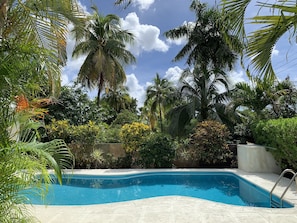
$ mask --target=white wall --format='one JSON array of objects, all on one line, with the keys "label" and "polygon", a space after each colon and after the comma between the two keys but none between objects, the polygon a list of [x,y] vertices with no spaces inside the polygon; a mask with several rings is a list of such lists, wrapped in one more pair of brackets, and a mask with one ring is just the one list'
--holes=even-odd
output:
[{"label": "white wall", "polygon": [[281,169],[277,164],[274,158],[270,152],[266,150],[267,149],[263,146],[258,145],[254,144],[249,144],[245,145],[239,144],[237,146],[238,164],[238,168],[247,172],[251,172],[274,173],[279,174],[281,171]]}]

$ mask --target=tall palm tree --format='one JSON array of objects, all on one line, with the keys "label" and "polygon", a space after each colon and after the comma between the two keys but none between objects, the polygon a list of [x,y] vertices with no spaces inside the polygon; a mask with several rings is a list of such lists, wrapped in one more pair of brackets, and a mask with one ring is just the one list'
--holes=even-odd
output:
[{"label": "tall palm tree", "polygon": [[[297,11],[296,0],[279,1],[273,4],[267,2],[258,2],[259,9],[264,8],[270,9],[270,15],[258,15],[250,19],[251,23],[262,26],[247,36],[244,26],[246,21],[245,14],[246,9],[251,2],[251,0],[223,0],[222,4],[226,20],[230,25],[233,32],[232,34],[238,36],[246,46],[245,53],[251,60],[251,64],[258,76],[266,81],[269,81],[272,85],[276,78],[271,61],[272,53],[273,49],[277,42],[285,33],[290,32],[290,36],[295,38],[296,37]],[[230,42],[232,46],[232,41],[230,41]]]},{"label": "tall palm tree", "polygon": [[100,15],[95,7],[93,7],[94,13],[93,15],[89,17],[89,21],[83,34],[77,35],[77,44],[73,52],[73,57],[82,54],[88,54],[78,73],[78,82],[91,89],[98,88],[97,103],[99,107],[101,91],[105,88],[107,92],[109,88],[113,88],[119,84],[122,84],[126,79],[126,75],[122,65],[135,62],[135,58],[129,51],[125,49],[125,43],[132,42],[134,38],[130,32],[121,29],[120,24],[120,20],[118,16],[111,14],[104,16]]},{"label": "tall palm tree", "polygon": [[[223,16],[218,9],[212,8],[208,9],[206,4],[202,4],[197,0],[193,0],[190,6],[190,10],[196,14],[196,20],[192,23],[187,23],[174,29],[165,32],[166,38],[177,39],[183,37],[187,37],[187,42],[175,57],[173,61],[177,61],[186,58],[187,65],[192,66],[199,63],[203,70],[203,66],[212,69],[216,69],[231,68],[237,58],[236,54],[230,48],[225,39],[225,33],[228,34],[229,30],[224,23]],[[238,46],[240,46],[239,42],[235,36],[228,35],[233,41],[238,43]]]},{"label": "tall palm tree", "polygon": [[173,103],[176,97],[176,91],[171,82],[169,82],[165,77],[164,79],[160,78],[159,74],[157,73],[155,78],[154,79],[154,83],[147,88],[146,93],[146,99],[144,104],[145,106],[150,105],[150,113],[157,113],[158,120],[160,125],[161,131],[163,131],[163,121],[164,115],[166,108]]},{"label": "tall palm tree", "polygon": [[[181,105],[176,107],[170,112],[171,116],[171,129],[177,130],[176,134],[185,132],[184,129],[191,119],[196,118],[203,120],[212,117],[216,114],[215,110],[219,110],[223,111],[223,102],[227,93],[222,94],[218,92],[218,87],[217,82],[221,82],[222,86],[226,87],[226,92],[228,92],[228,87],[226,75],[226,70],[231,69],[237,58],[237,53],[241,51],[242,46],[237,38],[229,33],[229,26],[224,21],[223,15],[218,9],[212,8],[207,8],[207,5],[201,3],[197,0],[193,0],[190,6],[190,10],[194,11],[196,15],[196,20],[192,23],[188,23],[174,29],[170,30],[165,33],[166,37],[174,39],[183,37],[187,37],[187,42],[185,45],[174,58],[175,61],[185,58],[190,68],[185,71],[182,79],[183,85],[182,89],[183,94],[186,98],[185,102]],[[236,43],[236,47],[231,48],[227,42],[231,40]],[[191,76],[189,83],[185,78]]]}]

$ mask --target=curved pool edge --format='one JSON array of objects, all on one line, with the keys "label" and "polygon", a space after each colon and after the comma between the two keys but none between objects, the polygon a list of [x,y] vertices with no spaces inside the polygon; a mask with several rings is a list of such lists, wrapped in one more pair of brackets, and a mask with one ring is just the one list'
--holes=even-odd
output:
[{"label": "curved pool edge", "polygon": [[[232,173],[248,181],[269,192],[274,185],[277,180],[279,175],[271,173],[253,173],[247,172],[237,169],[228,169],[230,168],[223,169],[209,168],[211,169],[191,168],[169,169],[165,169],[160,169],[82,169],[66,170],[62,171],[66,174],[87,175],[98,175],[115,176],[139,174],[147,173],[162,172],[211,172]],[[297,192],[296,185],[294,182],[289,189],[283,199],[290,203],[297,209]],[[289,183],[289,179],[283,178],[274,191],[274,195],[281,196],[286,187]]]}]

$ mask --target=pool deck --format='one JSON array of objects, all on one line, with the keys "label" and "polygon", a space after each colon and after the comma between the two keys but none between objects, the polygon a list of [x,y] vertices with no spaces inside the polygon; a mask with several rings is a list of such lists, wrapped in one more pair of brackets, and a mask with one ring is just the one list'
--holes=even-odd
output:
[{"label": "pool deck", "polygon": [[[190,223],[219,223],[223,222],[230,223],[297,223],[297,191],[295,181],[286,194],[284,199],[296,205],[295,207],[279,209],[235,206],[194,198],[178,196],[170,196],[153,198],[131,201],[107,204],[76,206],[48,206],[38,205],[30,206],[31,213],[39,219],[41,223],[96,223],[100,222],[109,223]],[[266,173],[249,173],[236,169],[162,169],[148,170],[124,169],[120,170],[110,169],[100,169],[96,170],[76,170],[72,173],[79,174],[106,174],[110,175],[121,174],[127,174],[157,171],[207,171],[232,172],[253,183],[269,191],[270,191],[277,179],[279,175]],[[275,194],[280,195],[288,184],[288,179],[283,179],[275,190]]]}]

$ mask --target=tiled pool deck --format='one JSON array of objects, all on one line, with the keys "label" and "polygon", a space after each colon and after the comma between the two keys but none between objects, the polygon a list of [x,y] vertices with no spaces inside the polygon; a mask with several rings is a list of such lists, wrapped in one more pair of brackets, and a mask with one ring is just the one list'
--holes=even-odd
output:
[{"label": "tiled pool deck", "polygon": [[[219,223],[223,222],[230,223],[297,223],[297,193],[296,184],[294,183],[285,196],[285,200],[295,204],[295,208],[274,209],[268,208],[245,207],[222,204],[201,199],[177,196],[160,197],[147,199],[123,202],[107,204],[79,206],[47,206],[35,205],[31,208],[32,214],[38,218],[42,223],[96,223],[100,222],[109,223],[190,223]],[[270,191],[279,176],[275,174],[259,173],[249,173],[236,169],[170,169],[166,170],[162,169],[161,171],[226,171],[232,172],[252,182],[269,191]],[[131,169],[121,170],[102,169],[98,170],[75,170],[74,174],[127,174],[151,171],[159,171],[161,170],[141,170]],[[289,180],[283,179],[275,190],[275,194],[281,195]]]}]

